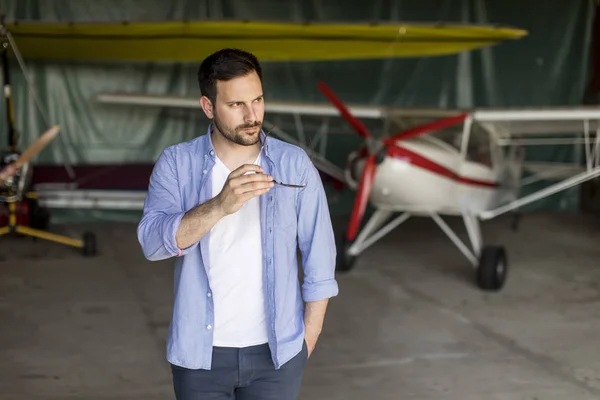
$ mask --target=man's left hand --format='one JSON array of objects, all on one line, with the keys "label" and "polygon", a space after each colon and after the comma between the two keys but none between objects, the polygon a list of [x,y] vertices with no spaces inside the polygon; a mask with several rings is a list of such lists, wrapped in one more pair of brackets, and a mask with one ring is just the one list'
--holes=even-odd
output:
[{"label": "man's left hand", "polygon": [[305,334],[305,339],[308,351],[308,357],[309,359],[316,346],[317,341],[318,339],[318,335]]},{"label": "man's left hand", "polygon": [[307,302],[305,305],[304,321],[305,325],[305,333],[304,337],[308,350],[308,357],[310,357],[315,347],[320,334],[322,330],[323,322],[326,308],[328,303],[328,299],[324,299],[319,301]]}]

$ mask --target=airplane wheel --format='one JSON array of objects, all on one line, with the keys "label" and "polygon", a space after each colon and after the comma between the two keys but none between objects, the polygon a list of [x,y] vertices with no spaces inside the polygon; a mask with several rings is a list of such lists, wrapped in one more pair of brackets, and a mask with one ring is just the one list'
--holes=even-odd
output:
[{"label": "airplane wheel", "polygon": [[83,236],[83,255],[87,257],[91,257],[96,255],[96,238],[94,234],[90,232],[85,232]]},{"label": "airplane wheel", "polygon": [[36,201],[31,203],[30,222],[30,226],[35,229],[42,230],[48,230],[50,223],[50,214],[47,209],[42,207]]},{"label": "airplane wheel", "polygon": [[511,229],[516,232],[519,229],[521,220],[522,220],[522,213],[520,212],[516,212],[515,214],[514,212],[513,218],[511,224]]},{"label": "airplane wheel", "polygon": [[337,248],[337,254],[336,269],[337,271],[346,272],[351,270],[354,266],[357,256],[349,255],[349,249],[353,242],[349,241],[344,234],[340,236],[339,241]]},{"label": "airplane wheel", "polygon": [[504,247],[496,246],[485,246],[482,250],[479,265],[477,269],[477,283],[480,288],[487,291],[499,291],[504,285],[508,271],[508,261],[506,251]]}]

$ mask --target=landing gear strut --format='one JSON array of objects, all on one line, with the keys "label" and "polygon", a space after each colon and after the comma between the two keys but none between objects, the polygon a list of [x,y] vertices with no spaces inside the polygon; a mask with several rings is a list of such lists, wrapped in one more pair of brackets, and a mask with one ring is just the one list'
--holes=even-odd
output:
[{"label": "landing gear strut", "polygon": [[507,277],[508,269],[506,251],[504,247],[494,246],[482,246],[482,237],[479,224],[479,220],[475,215],[464,213],[463,218],[471,243],[472,249],[470,249],[465,245],[445,222],[436,214],[432,214],[432,218],[467,258],[476,269],[476,282],[479,288],[485,291],[499,291],[504,285]]},{"label": "landing gear strut", "polygon": [[[471,244],[471,248],[467,247],[456,234],[437,213],[429,214],[435,222],[472,264],[475,269],[475,282],[479,288],[485,291],[498,291],[503,288],[507,278],[508,270],[508,260],[505,248],[501,246],[482,246],[482,237],[479,225],[479,220],[476,216],[469,214],[463,214],[463,219]],[[340,237],[337,249],[338,255],[336,271],[348,271],[353,268],[358,255],[409,218],[411,214],[405,212],[384,225],[391,215],[391,211],[377,209],[357,237],[353,242],[348,241],[345,235]]]}]

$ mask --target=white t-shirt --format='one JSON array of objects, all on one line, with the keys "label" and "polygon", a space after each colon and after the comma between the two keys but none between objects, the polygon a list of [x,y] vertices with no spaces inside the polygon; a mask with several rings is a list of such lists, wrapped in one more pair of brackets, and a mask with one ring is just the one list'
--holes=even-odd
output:
[{"label": "white t-shirt", "polygon": [[[268,339],[263,286],[263,268],[259,197],[254,197],[245,203],[236,213],[228,215],[217,222],[210,231],[208,276],[212,291],[215,312],[214,335],[214,346],[229,347],[243,347],[267,343]],[[220,193],[231,171],[217,158],[212,171],[212,197]],[[261,159],[259,154],[256,164],[260,165]]]}]

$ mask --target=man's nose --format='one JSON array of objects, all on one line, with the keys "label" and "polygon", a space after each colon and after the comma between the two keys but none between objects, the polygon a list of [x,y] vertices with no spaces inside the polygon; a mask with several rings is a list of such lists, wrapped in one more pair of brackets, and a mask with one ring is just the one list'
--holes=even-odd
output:
[{"label": "man's nose", "polygon": [[256,113],[253,107],[249,106],[251,107],[245,107],[245,113],[244,117],[245,121],[250,122],[255,121],[257,120]]}]

